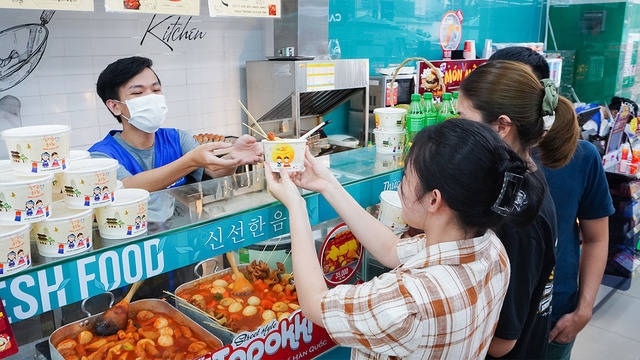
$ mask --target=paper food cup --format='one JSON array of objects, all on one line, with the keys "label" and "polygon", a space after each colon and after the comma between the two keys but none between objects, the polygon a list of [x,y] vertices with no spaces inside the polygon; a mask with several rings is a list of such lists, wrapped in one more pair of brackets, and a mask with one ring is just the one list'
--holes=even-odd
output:
[{"label": "paper food cup", "polygon": [[374,114],[376,125],[376,129],[387,131],[400,131],[404,129],[404,120],[407,112],[406,109],[387,107],[382,108],[378,108],[374,109]]},{"label": "paper food cup", "polygon": [[403,153],[404,149],[405,139],[406,134],[405,134],[404,130],[390,131],[386,131],[378,129],[374,129],[374,133],[376,149],[376,152],[382,154],[386,154]]},{"label": "paper food cup", "polygon": [[292,172],[304,170],[304,159],[306,140],[294,139],[283,139],[274,141],[262,140],[264,151],[265,162],[271,166],[272,171],[277,172],[282,168],[285,168]]},{"label": "paper food cup", "polygon": [[408,228],[402,217],[402,207],[398,192],[390,190],[381,192],[380,197],[381,202],[378,216],[378,220],[391,229],[395,233],[399,234],[407,230]]},{"label": "paper food cup", "polygon": [[149,192],[143,189],[129,188],[115,190],[115,201],[108,206],[95,209],[99,232],[101,237],[109,239],[123,239],[137,236],[147,231],[148,211]]},{"label": "paper food cup", "polygon": [[[54,202],[58,201],[63,200],[65,196],[63,184],[63,172],[58,172],[54,174],[53,185],[53,193],[52,197]],[[85,150],[75,150],[73,149],[69,151],[68,165],[74,161],[74,160],[78,160],[90,158],[90,153]]]},{"label": "paper food cup", "polygon": [[39,254],[48,257],[62,257],[84,252],[92,247],[92,209],[72,209],[67,207],[62,200],[54,203],[52,207],[53,213],[46,221],[34,223],[31,229],[31,240],[36,243]]},{"label": "paper food cup", "polygon": [[30,267],[31,263],[31,255],[29,239],[29,234],[30,224],[20,224],[16,225],[0,225],[0,277],[7,276]]},{"label": "paper food cup", "polygon": [[29,175],[11,171],[0,174],[0,221],[13,223],[42,221],[50,215],[50,208],[52,201],[52,190],[53,174],[47,174]]},{"label": "paper food cup", "polygon": [[40,125],[7,129],[2,132],[2,137],[6,144],[8,152],[10,155],[13,169],[23,173],[47,173],[63,171],[66,167],[66,163],[69,153],[69,135],[71,131],[71,127],[64,125]]},{"label": "paper food cup", "polygon": [[63,174],[63,180],[62,184],[65,196],[64,201],[68,207],[77,209],[90,208],[94,208],[109,205],[114,199],[114,191],[117,185],[117,175],[118,161],[114,159],[104,158],[92,158],[73,161],[68,168]]}]

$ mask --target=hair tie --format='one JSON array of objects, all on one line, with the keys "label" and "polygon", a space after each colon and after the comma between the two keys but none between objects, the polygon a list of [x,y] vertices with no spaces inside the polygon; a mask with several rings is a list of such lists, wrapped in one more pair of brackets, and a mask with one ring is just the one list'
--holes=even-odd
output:
[{"label": "hair tie", "polygon": [[507,171],[505,171],[502,187],[500,193],[491,208],[492,211],[500,215],[505,216],[512,214],[515,211],[520,211],[527,202],[525,193],[520,189],[523,181],[523,176]]},{"label": "hair tie", "polygon": [[544,88],[544,97],[542,103],[542,115],[545,116],[549,115],[553,115],[558,103],[558,94],[557,89],[553,80],[549,79],[542,79],[541,82]]}]

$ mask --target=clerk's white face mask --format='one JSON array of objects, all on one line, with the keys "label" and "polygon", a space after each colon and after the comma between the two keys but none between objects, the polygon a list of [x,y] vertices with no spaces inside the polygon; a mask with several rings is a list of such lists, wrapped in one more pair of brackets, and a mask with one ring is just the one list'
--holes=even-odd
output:
[{"label": "clerk's white face mask", "polygon": [[130,115],[130,119],[123,115],[122,116],[133,126],[147,133],[153,133],[158,130],[163,123],[168,109],[166,104],[164,95],[158,94],[151,94],[130,99],[123,102],[127,105]]}]

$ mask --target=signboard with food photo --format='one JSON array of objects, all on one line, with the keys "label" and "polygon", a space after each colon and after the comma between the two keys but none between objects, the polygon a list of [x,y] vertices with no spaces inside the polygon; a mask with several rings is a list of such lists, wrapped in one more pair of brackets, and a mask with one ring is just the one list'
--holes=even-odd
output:
[{"label": "signboard with food photo", "polygon": [[[461,59],[459,60],[452,60],[430,61],[433,66],[439,70],[442,77],[447,92],[452,92],[459,88],[461,82],[468,74],[486,61],[486,59]],[[438,77],[434,69],[430,67],[424,62],[419,62],[419,74],[420,78],[419,89],[419,93],[432,92],[434,95],[434,99],[439,99],[443,92],[443,90],[438,81]]]}]

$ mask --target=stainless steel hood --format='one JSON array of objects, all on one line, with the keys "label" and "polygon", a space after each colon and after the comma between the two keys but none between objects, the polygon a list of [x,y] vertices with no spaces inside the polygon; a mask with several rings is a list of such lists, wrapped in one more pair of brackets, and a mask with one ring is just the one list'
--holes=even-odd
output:
[{"label": "stainless steel hood", "polygon": [[[318,123],[322,117],[349,99],[355,99],[361,103],[363,109],[368,109],[369,71],[369,59],[342,59],[334,60],[248,61],[246,65],[247,73],[247,102],[249,110],[265,130],[281,134],[285,137],[291,136],[300,137],[301,127],[308,129]],[[368,111],[362,111],[362,123],[357,125],[359,131],[354,131],[362,141],[362,145],[366,145],[368,140]],[[281,124],[291,119],[295,126],[291,129],[283,129]]]},{"label": "stainless steel hood", "polygon": [[274,20],[274,55],[279,55],[279,50],[285,47],[295,47],[295,55],[320,57],[328,55],[328,24],[329,0],[282,0],[281,18]]},{"label": "stainless steel hood", "polygon": [[[348,100],[360,102],[357,108],[368,109],[369,95],[369,59],[328,60],[328,26],[329,0],[284,0],[282,4],[281,18],[274,21],[274,55],[278,55],[281,48],[288,47],[295,47],[295,57],[277,57],[269,61],[250,61],[246,62],[247,80],[247,104],[250,111],[266,131],[272,131],[283,137],[299,137],[302,129],[309,129],[319,123],[326,114]],[[368,138],[368,111],[363,111],[362,123],[352,125],[359,127],[353,133],[366,145]]]}]

